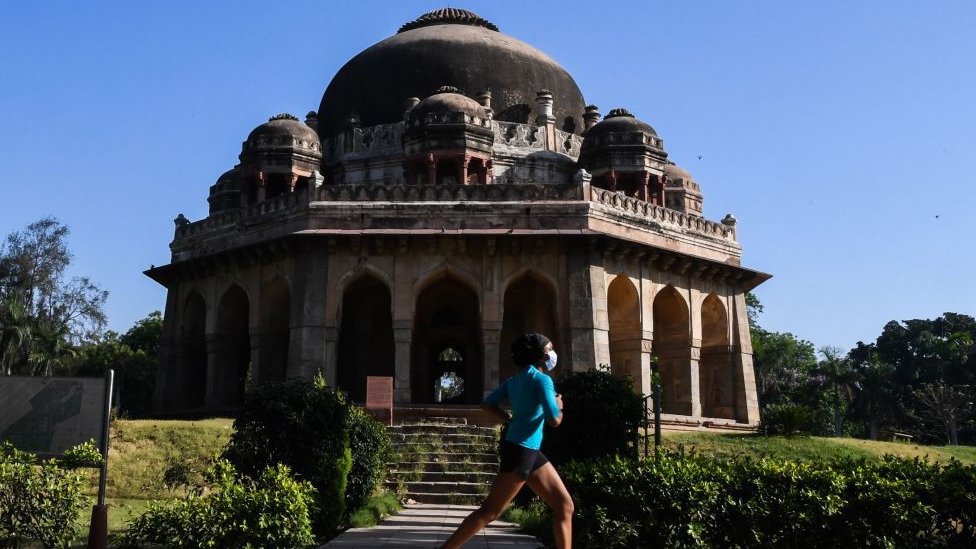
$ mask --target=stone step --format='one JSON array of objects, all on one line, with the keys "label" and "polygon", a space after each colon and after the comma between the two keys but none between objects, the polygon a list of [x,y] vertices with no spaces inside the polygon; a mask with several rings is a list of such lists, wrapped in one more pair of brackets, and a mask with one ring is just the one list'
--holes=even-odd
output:
[{"label": "stone step", "polygon": [[446,472],[430,471],[424,471],[419,473],[416,471],[394,471],[388,478],[389,481],[395,483],[402,481],[406,483],[412,482],[435,483],[476,483],[481,484],[490,483],[496,474],[495,471],[486,472],[466,471],[450,471]]},{"label": "stone step", "polygon": [[479,462],[469,461],[404,461],[388,464],[391,473],[420,471],[429,472],[462,472],[466,471],[475,472],[487,472],[492,473],[497,472],[498,466],[497,460]]},{"label": "stone step", "polygon": [[422,493],[431,494],[450,494],[473,495],[483,495],[487,494],[490,487],[489,483],[481,482],[446,481],[442,482],[412,481],[398,482],[394,480],[387,480],[383,484],[390,489],[396,491],[398,487],[404,487],[407,497],[417,498],[413,495]]},{"label": "stone step", "polygon": [[468,425],[468,420],[464,417],[453,417],[441,416],[439,417],[427,417],[422,420],[410,420],[398,423],[397,425],[415,425],[419,424],[440,425]]},{"label": "stone step", "polygon": [[479,434],[448,432],[442,433],[390,433],[391,441],[395,444],[426,443],[430,443],[443,442],[447,443],[454,442],[462,442],[492,444],[497,442],[497,437],[493,434]]},{"label": "stone step", "polygon": [[497,463],[498,458],[495,452],[430,452],[417,452],[403,451],[399,453],[397,463],[418,462],[462,463],[466,462],[479,463]]},{"label": "stone step", "polygon": [[483,503],[485,499],[485,495],[455,494],[423,493],[415,493],[407,496],[415,501],[422,503],[433,504],[473,505],[479,505]]},{"label": "stone step", "polygon": [[406,424],[389,427],[387,429],[391,436],[407,434],[467,434],[497,437],[497,429],[490,427],[482,427],[474,425],[441,425],[419,424]]},{"label": "stone step", "polygon": [[477,453],[486,454],[495,452],[494,444],[458,442],[456,443],[445,443],[433,444],[417,443],[394,445],[394,450],[402,460],[404,455],[420,455],[443,454],[450,455],[472,453]]}]

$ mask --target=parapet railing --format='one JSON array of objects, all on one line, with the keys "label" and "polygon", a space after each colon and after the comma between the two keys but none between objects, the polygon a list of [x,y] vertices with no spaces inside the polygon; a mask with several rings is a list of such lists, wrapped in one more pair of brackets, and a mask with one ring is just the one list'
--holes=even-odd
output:
[{"label": "parapet railing", "polygon": [[686,230],[712,237],[717,237],[734,241],[736,237],[734,226],[707,220],[701,217],[655,205],[643,200],[627,196],[622,193],[608,190],[593,186],[588,186],[589,192],[588,200],[597,203],[644,218],[650,221],[679,227]]},{"label": "parapet railing", "polygon": [[644,221],[716,238],[732,241],[736,240],[735,226],[707,220],[701,217],[666,208],[617,192],[593,186],[583,179],[571,183],[559,184],[421,185],[395,184],[358,184],[324,185],[312,190],[285,194],[240,209],[217,213],[199,221],[177,225],[176,238],[188,237],[276,213],[306,208],[309,202],[465,202],[576,201],[585,200]]}]

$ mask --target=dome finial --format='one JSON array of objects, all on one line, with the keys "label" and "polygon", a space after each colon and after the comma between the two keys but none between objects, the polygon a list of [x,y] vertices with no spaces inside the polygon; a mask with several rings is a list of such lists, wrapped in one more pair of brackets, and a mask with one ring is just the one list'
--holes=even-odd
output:
[{"label": "dome finial", "polygon": [[443,8],[431,11],[404,25],[398,30],[398,34],[419,28],[436,25],[451,24],[457,24],[483,27],[496,32],[499,30],[497,26],[474,13],[467,10],[455,8]]}]

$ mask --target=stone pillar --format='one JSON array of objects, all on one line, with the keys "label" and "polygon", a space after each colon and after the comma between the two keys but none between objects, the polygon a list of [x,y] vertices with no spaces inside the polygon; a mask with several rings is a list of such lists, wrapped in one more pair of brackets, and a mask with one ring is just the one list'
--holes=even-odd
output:
[{"label": "stone pillar", "polygon": [[483,184],[489,184],[493,182],[493,163],[491,159],[487,159],[484,164],[484,175]]},{"label": "stone pillar", "polygon": [[410,371],[412,347],[412,323],[408,320],[394,320],[395,365],[394,394],[394,402],[398,405],[410,404],[411,399],[411,386]]},{"label": "stone pillar", "polygon": [[298,179],[298,175],[294,173],[290,175],[289,184],[289,192],[292,193],[294,192],[297,184]]},{"label": "stone pillar", "polygon": [[427,183],[432,185],[436,183],[437,169],[437,163],[435,157],[432,153],[427,153],[425,161],[426,161],[427,175]]},{"label": "stone pillar", "polygon": [[458,168],[458,185],[466,185],[467,183],[468,170],[471,157],[466,155],[461,159]]},{"label": "stone pillar", "polygon": [[483,397],[486,396],[497,387],[500,382],[499,375],[499,369],[500,352],[499,350],[502,322],[498,321],[485,321],[483,331],[484,346],[483,369]]},{"label": "stone pillar", "polygon": [[180,373],[183,369],[181,347],[182,317],[179,307],[179,285],[174,285],[167,290],[163,329],[160,340],[159,355],[159,364],[156,371],[156,377],[153,398],[153,410],[157,412],[166,411],[175,407],[175,402],[181,397],[180,392],[183,384]]},{"label": "stone pillar", "polygon": [[324,246],[309,245],[301,247],[295,261],[295,270],[293,274],[293,288],[291,294],[291,332],[288,363],[286,370],[288,377],[309,380],[325,366],[325,333],[323,312],[326,308],[327,297],[328,253]]},{"label": "stone pillar", "polygon": [[616,192],[617,188],[617,175],[614,169],[612,167],[608,172],[607,176],[609,184],[609,190]]},{"label": "stone pillar", "polygon": [[214,333],[207,333],[205,337],[207,354],[207,367],[205,401],[205,409],[212,410],[218,407],[223,403],[218,401],[219,387],[223,380],[219,379],[218,372],[221,344],[220,337]]},{"label": "stone pillar", "polygon": [[593,248],[592,241],[584,243],[573,252],[567,263],[569,278],[569,309],[568,313],[571,342],[570,368],[574,371],[588,370],[610,362],[606,292],[604,280],[605,275],[601,255]]},{"label": "stone pillar", "polygon": [[337,349],[339,333],[339,327],[335,325],[328,325],[324,327],[324,361],[322,370],[322,374],[327,383],[332,387],[337,387]]},{"label": "stone pillar", "polygon": [[[252,324],[249,328],[250,360],[250,365],[248,373],[249,380],[251,384],[264,383],[264,373],[260,365],[261,351],[263,336],[259,325]],[[248,387],[245,384],[245,389]]]},{"label": "stone pillar", "polygon": [[257,190],[257,195],[256,202],[264,202],[266,195],[266,190],[264,176],[263,172],[258,171],[256,176],[258,185]]},{"label": "stone pillar", "polygon": [[733,333],[733,341],[737,351],[734,355],[734,363],[737,371],[735,378],[736,396],[732,399],[736,404],[736,421],[755,425],[759,424],[759,406],[753,362],[750,332],[748,323],[744,292],[737,291],[733,299],[733,311],[731,317]]},{"label": "stone pillar", "polygon": [[652,395],[652,343],[652,339],[645,331],[640,342],[641,347],[640,362],[640,370],[639,375],[635,381],[638,383],[640,393],[643,395]]},{"label": "stone pillar", "polygon": [[688,388],[690,392],[690,411],[689,415],[693,417],[701,417],[702,413],[701,398],[700,369],[701,349],[700,345],[693,343],[690,350],[688,364]]},{"label": "stone pillar", "polygon": [[649,181],[650,175],[647,171],[642,171],[640,176],[640,180],[641,184],[639,192],[640,193],[639,198],[644,201],[649,201]]}]

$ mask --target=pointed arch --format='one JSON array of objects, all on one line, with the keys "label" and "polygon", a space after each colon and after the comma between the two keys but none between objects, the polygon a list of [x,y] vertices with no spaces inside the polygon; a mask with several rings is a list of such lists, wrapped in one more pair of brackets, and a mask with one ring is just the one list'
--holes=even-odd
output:
[{"label": "pointed arch", "polygon": [[462,284],[474,293],[479,302],[482,296],[480,291],[481,285],[476,278],[469,273],[452,265],[445,260],[417,278],[413,285],[414,295],[419,295],[433,285],[446,278],[449,278]]},{"label": "pointed arch", "polygon": [[217,353],[214,373],[213,394],[213,405],[217,407],[235,407],[241,403],[251,363],[251,352],[249,323],[250,303],[246,292],[238,284],[231,284],[226,290],[219,301],[216,320],[216,337]]},{"label": "pointed arch", "polygon": [[556,291],[554,285],[534,270],[526,269],[516,278],[510,278],[504,292],[502,317],[503,318],[499,344],[499,381],[516,374],[515,367],[509,355],[509,349],[516,338],[525,333],[532,332],[541,333],[549,337],[557,351],[561,349],[557,330],[556,305]]},{"label": "pointed arch", "polygon": [[640,297],[637,289],[629,277],[620,274],[612,280],[607,289],[607,305],[609,329],[609,343],[611,371],[615,376],[629,378],[633,383],[636,391],[641,392],[641,336]]},{"label": "pointed arch", "polygon": [[204,406],[207,386],[207,370],[206,317],[206,301],[198,291],[192,290],[183,302],[180,326],[180,346],[178,382],[172,385],[180,390],[178,394],[172,395],[173,401],[184,408],[200,408]]},{"label": "pointed arch", "polygon": [[392,297],[390,288],[371,271],[364,270],[346,286],[342,295],[340,326],[337,353],[337,387],[347,392],[354,402],[365,402],[366,376],[394,376],[395,351],[392,315]]},{"label": "pointed arch", "polygon": [[[483,349],[479,295],[470,285],[449,270],[442,270],[437,278],[427,276],[426,283],[418,294],[415,306],[411,369],[411,399],[413,403],[430,403],[434,401],[434,381],[446,371],[455,371],[464,381],[464,392],[455,402],[465,404],[478,404],[482,401],[483,381]],[[462,360],[453,360],[448,363],[439,363],[438,358],[446,348],[453,348]]]},{"label": "pointed arch", "polygon": [[702,410],[703,416],[709,417],[735,419],[734,399],[735,389],[734,363],[729,340],[730,329],[726,307],[715,293],[708,295],[703,301],[701,309],[702,345],[700,364],[700,379]]},{"label": "pointed arch", "polygon": [[692,411],[690,366],[691,356],[689,312],[687,303],[682,295],[671,285],[667,285],[656,294],[653,304],[653,349],[657,356],[662,386],[662,411],[666,413],[690,415]]},{"label": "pointed arch", "polygon": [[263,383],[274,381],[282,381],[286,379],[291,328],[290,323],[291,314],[290,305],[291,289],[286,279],[282,275],[277,275],[262,287],[261,295],[260,346],[259,369],[258,382]]}]

